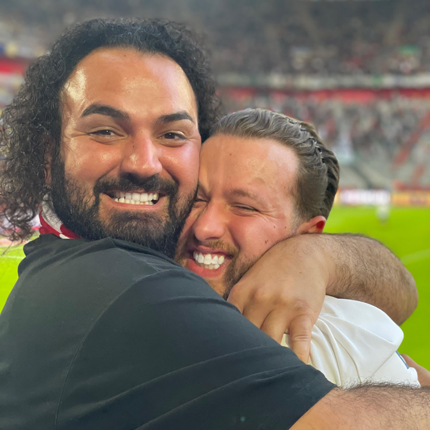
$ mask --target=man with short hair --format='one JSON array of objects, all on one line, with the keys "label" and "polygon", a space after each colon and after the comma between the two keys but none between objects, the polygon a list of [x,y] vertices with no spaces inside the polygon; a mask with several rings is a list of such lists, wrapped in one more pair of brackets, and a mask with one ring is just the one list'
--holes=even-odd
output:
[{"label": "man with short hair", "polygon": [[[185,267],[204,278],[214,290],[227,299],[232,288],[259,258],[278,241],[305,234],[321,233],[330,212],[338,186],[339,166],[333,153],[327,148],[311,125],[265,109],[248,109],[227,115],[216,124],[201,151],[198,194],[178,246],[177,260]],[[344,300],[327,296],[321,313],[313,329],[310,363],[319,370],[332,382],[340,386],[349,386],[354,383],[373,381],[418,385],[416,371],[408,367],[397,351],[403,338],[402,330],[383,312],[373,306],[353,300]],[[282,344],[288,347],[288,336],[283,335]]]},{"label": "man with short hair", "polygon": [[[214,87],[203,53],[189,31],[175,24],[141,20],[123,21],[93,20],[75,27],[55,44],[50,53],[31,65],[25,83],[14,100],[3,112],[2,145],[8,158],[1,179],[2,217],[13,225],[12,239],[28,237],[31,218],[41,207],[41,237],[25,246],[26,257],[18,268],[20,276],[0,316],[0,427],[10,429],[38,429],[233,428],[287,428],[312,418],[333,401],[343,420],[351,420],[342,402],[354,400],[356,394],[339,392],[317,371],[301,362],[289,349],[283,348],[255,327],[200,279],[165,256],[173,253],[175,239],[191,205],[197,183],[200,137],[205,138],[218,113]],[[401,397],[416,405],[420,399],[428,399],[428,392],[400,390]],[[397,399],[385,402],[389,420],[399,411]],[[413,424],[426,423],[427,409],[417,407]],[[370,395],[361,394],[365,401],[381,391],[372,388]],[[360,413],[369,415],[369,408],[360,407]],[[394,389],[384,389],[392,399]]]}]

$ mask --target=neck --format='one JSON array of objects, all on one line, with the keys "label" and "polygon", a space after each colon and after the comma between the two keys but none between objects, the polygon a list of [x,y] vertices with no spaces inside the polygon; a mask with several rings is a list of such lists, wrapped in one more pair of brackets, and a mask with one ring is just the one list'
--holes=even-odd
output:
[{"label": "neck", "polygon": [[81,238],[66,227],[64,225],[55,213],[52,207],[50,200],[45,198],[42,203],[42,209],[39,214],[41,225],[40,231],[39,229],[40,234],[53,234],[63,239],[76,239]]}]

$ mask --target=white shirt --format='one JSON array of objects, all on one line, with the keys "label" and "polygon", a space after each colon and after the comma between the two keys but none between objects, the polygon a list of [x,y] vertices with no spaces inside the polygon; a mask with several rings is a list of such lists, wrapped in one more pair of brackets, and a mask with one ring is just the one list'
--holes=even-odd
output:
[{"label": "white shirt", "polygon": [[[312,331],[311,351],[309,364],[319,370],[332,382],[339,386],[344,386],[366,382],[379,382],[402,383],[415,386],[419,386],[416,370],[409,368],[397,350],[403,339],[403,331],[383,311],[371,305],[358,301],[342,299],[326,296],[321,313]],[[283,335],[282,346],[288,346],[288,335]]]}]

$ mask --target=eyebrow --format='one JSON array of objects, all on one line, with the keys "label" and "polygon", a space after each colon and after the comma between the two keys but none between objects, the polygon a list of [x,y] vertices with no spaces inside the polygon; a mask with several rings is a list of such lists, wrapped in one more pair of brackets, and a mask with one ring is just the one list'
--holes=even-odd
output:
[{"label": "eyebrow", "polygon": [[[125,112],[121,110],[112,107],[108,105],[94,104],[84,110],[81,116],[82,117],[88,116],[93,114],[97,114],[107,116],[114,118],[126,120],[130,120],[130,116]],[[165,124],[177,121],[185,120],[189,120],[194,124],[195,122],[191,116],[185,111],[182,111],[170,114],[163,115],[157,119],[157,124]]]},{"label": "eyebrow", "polygon": [[93,104],[84,110],[81,117],[85,117],[93,114],[97,114],[119,119],[128,120],[130,119],[129,115],[125,112],[107,105]]},{"label": "eyebrow", "polygon": [[183,120],[187,120],[195,124],[195,122],[191,116],[185,111],[180,111],[175,113],[164,115],[163,115],[157,119],[157,123],[161,125]]}]

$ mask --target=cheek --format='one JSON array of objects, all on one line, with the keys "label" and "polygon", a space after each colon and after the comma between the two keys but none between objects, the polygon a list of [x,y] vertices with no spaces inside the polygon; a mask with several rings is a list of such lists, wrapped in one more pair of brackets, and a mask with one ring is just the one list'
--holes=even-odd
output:
[{"label": "cheek", "polygon": [[65,164],[66,173],[72,175],[79,180],[92,179],[96,180],[108,173],[117,163],[118,153],[117,149],[113,146],[103,146],[98,143],[90,142],[82,142],[72,141],[66,146],[62,152],[62,156]]},{"label": "cheek", "polygon": [[182,242],[186,241],[188,237],[190,237],[193,233],[193,228],[194,224],[196,221],[200,212],[201,211],[194,208],[193,208],[191,212],[186,221],[180,237],[180,241]]},{"label": "cheek", "polygon": [[261,220],[249,218],[240,220],[242,222],[236,222],[234,226],[230,229],[235,232],[233,232],[243,258],[250,260],[254,260],[258,258],[278,241],[277,237],[272,226]]},{"label": "cheek", "polygon": [[176,179],[181,187],[193,190],[196,188],[197,184],[199,168],[199,147],[196,145],[191,145],[169,150],[164,154],[163,167],[172,177]]}]

